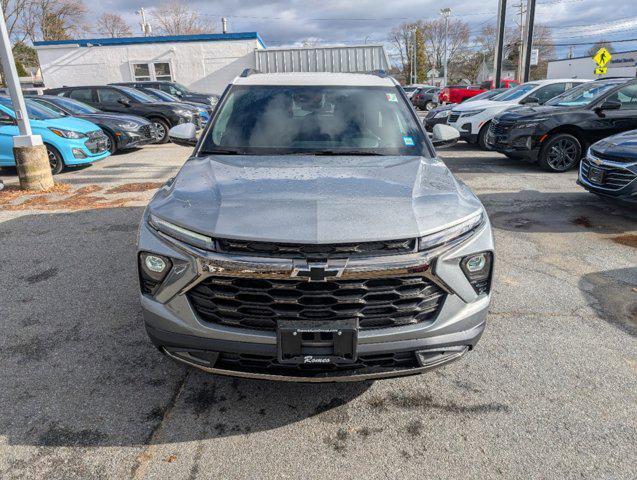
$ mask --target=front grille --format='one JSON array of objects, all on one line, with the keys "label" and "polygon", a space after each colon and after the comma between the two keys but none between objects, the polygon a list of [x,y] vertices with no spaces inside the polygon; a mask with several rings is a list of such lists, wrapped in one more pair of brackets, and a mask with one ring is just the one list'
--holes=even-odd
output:
[{"label": "front grille", "polygon": [[220,239],[218,243],[220,252],[236,254],[261,255],[266,255],[270,257],[301,258],[326,258],[360,256],[370,256],[391,255],[413,253],[416,249],[416,239],[394,240],[387,241],[332,244],[298,244],[234,240]]},{"label": "front grille", "polygon": [[[582,161],[581,166],[581,172],[582,176],[585,180],[593,185],[598,185],[603,188],[610,190],[620,190],[626,186],[637,178],[637,174],[623,168],[618,168],[602,165],[595,165],[591,163],[589,158],[585,157]],[[591,180],[589,175],[591,168],[599,169],[604,171],[602,182],[600,183]]]},{"label": "front grille", "polygon": [[108,140],[106,136],[102,130],[95,130],[97,131],[87,132],[88,140],[84,143],[89,151],[94,154],[101,153],[107,149],[107,144]]},{"label": "front grille", "polygon": [[596,157],[600,159],[612,161],[618,163],[632,163],[637,162],[637,158],[630,158],[614,154],[605,153],[601,153],[591,149],[591,154]]},{"label": "front grille", "polygon": [[449,117],[448,122],[450,123],[454,123],[458,121],[461,115],[460,113],[456,113],[452,112]]},{"label": "front grille", "polygon": [[[366,355],[359,356],[355,362],[350,364],[291,364],[279,363],[276,357],[263,355],[227,353],[220,353],[218,359],[214,365],[215,368],[237,371],[245,371],[249,372],[286,375],[303,374],[314,371],[321,372],[331,372],[359,370],[405,369],[416,368],[420,366],[414,351],[401,352]],[[360,374],[373,372],[359,371]]]},{"label": "front grille", "polygon": [[504,123],[500,122],[492,121],[490,128],[491,133],[492,133],[497,136],[503,136],[508,134],[508,133],[511,129],[513,125],[514,124],[508,123]]},{"label": "front grille", "polygon": [[274,331],[279,320],[333,320],[357,318],[361,329],[385,328],[432,321],[445,296],[441,288],[426,278],[415,276],[388,278],[335,280],[326,282],[310,282],[296,279],[280,280],[210,276],[186,293],[194,309],[201,319],[208,322],[229,326]]}]

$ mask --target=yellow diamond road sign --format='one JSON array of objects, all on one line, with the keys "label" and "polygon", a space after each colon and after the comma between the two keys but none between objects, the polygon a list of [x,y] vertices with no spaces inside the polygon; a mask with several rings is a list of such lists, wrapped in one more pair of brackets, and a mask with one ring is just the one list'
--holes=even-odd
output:
[{"label": "yellow diamond road sign", "polygon": [[597,67],[596,69],[595,67],[594,74],[597,75],[603,75],[607,73],[607,67]]},{"label": "yellow diamond road sign", "polygon": [[608,63],[611,60],[612,56],[608,50],[606,48],[602,47],[595,55],[593,59],[597,64],[600,67],[605,67]]}]

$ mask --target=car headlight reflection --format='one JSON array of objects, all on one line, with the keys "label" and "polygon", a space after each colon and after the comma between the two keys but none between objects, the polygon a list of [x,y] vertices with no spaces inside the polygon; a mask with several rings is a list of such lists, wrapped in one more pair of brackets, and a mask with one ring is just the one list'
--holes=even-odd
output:
[{"label": "car headlight reflection", "polygon": [[149,215],[149,223],[152,227],[168,236],[184,242],[188,244],[202,249],[214,251],[215,249],[215,241],[210,237],[190,230],[179,226],[164,220],[154,215]]},{"label": "car headlight reflection", "polygon": [[475,215],[464,221],[456,225],[436,233],[424,236],[419,239],[419,251],[429,250],[441,246],[466,234],[478,228],[484,221],[484,213],[480,212],[479,214]]}]

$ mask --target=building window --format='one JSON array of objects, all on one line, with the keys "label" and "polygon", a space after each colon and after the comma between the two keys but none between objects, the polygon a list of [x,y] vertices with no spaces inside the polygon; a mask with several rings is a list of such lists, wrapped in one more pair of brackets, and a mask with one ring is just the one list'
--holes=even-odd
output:
[{"label": "building window", "polygon": [[156,62],[154,63],[135,63],[132,65],[134,81],[172,81],[171,66],[169,62]]}]

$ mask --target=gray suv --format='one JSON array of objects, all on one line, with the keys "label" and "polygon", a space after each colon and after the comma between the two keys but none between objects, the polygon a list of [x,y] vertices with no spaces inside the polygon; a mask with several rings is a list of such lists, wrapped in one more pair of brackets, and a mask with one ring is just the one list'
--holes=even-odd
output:
[{"label": "gray suv", "polygon": [[170,358],[212,373],[279,380],[310,381],[362,380],[420,373],[457,359],[476,345],[484,329],[490,298],[494,260],[492,231],[485,210],[476,196],[437,159],[433,145],[457,141],[457,131],[438,124],[430,140],[397,82],[383,75],[314,73],[306,74],[262,74],[245,72],[228,87],[199,141],[193,125],[185,124],[170,129],[173,142],[196,147],[177,175],[159,190],[146,209],[139,229],[138,260],[142,310],[147,332],[156,346]]}]

